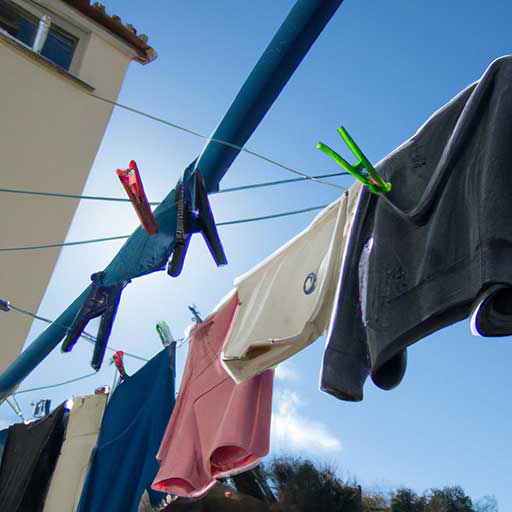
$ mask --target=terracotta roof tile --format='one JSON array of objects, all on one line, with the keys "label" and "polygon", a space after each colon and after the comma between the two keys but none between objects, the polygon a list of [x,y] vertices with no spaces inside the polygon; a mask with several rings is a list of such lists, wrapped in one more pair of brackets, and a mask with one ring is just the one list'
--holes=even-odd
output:
[{"label": "terracotta roof tile", "polygon": [[145,64],[150,62],[156,58],[157,54],[155,50],[147,44],[148,36],[144,34],[137,35],[137,31],[133,25],[129,24],[124,24],[119,16],[108,14],[104,5],[96,2],[91,5],[90,0],[62,0],[67,4],[102,26],[112,33],[117,36],[130,46],[136,50],[139,57],[139,62]]}]

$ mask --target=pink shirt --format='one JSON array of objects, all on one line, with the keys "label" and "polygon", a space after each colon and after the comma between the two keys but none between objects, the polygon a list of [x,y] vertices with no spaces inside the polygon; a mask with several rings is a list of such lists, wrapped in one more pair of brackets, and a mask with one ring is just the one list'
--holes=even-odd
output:
[{"label": "pink shirt", "polygon": [[160,469],[152,485],[153,489],[185,497],[201,497],[215,484],[216,478],[226,477],[246,470],[257,464],[269,452],[269,445],[273,376],[273,370],[269,370],[238,385],[229,376],[220,364],[220,355],[224,341],[238,305],[238,297],[236,292],[221,308],[202,323],[196,325],[190,335],[189,352],[176,404],[157,456],[160,463]]}]

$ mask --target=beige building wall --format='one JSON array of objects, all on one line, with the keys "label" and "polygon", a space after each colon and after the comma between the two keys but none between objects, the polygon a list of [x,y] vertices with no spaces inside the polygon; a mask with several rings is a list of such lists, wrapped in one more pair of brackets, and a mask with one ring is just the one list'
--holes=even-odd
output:
[{"label": "beige building wall", "polygon": [[[51,65],[4,34],[0,35],[0,188],[20,189],[81,194],[114,107],[90,96],[90,91],[107,98],[116,100],[129,64],[135,53],[81,15],[57,1],[46,2],[55,10],[61,9],[65,17],[81,34],[80,42],[70,70],[79,80]],[[64,241],[78,204],[77,200],[48,198],[2,193],[0,197],[0,247],[13,247],[38,244],[59,243]],[[0,298],[28,311],[37,312],[61,250],[56,248],[40,251],[0,252]],[[22,348],[31,325],[31,319],[12,311],[5,313],[0,311],[0,373],[17,357]]]}]

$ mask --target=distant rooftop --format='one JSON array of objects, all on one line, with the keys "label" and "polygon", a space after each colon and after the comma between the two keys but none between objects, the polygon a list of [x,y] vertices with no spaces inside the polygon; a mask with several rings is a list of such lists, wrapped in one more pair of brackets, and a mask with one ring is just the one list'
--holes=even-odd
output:
[{"label": "distant rooftop", "polygon": [[144,34],[137,35],[137,30],[130,24],[124,24],[119,16],[108,14],[104,5],[96,2],[91,5],[90,0],[63,0],[65,3],[79,11],[84,15],[91,19],[111,32],[137,51],[141,63],[146,64],[155,59],[157,55],[156,51],[147,43],[149,37]]}]

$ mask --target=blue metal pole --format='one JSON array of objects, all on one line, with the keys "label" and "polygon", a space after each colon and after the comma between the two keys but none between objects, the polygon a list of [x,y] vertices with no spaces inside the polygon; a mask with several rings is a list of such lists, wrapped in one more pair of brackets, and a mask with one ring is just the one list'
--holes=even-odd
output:
[{"label": "blue metal pole", "polygon": [[[308,51],[343,0],[299,0],[294,6],[266,49],[211,137],[214,140],[222,140],[243,147],[272,105]],[[202,172],[209,192],[216,191],[221,180],[238,154],[239,150],[214,143],[208,143],[204,148],[195,166]]]},{"label": "blue metal pole", "polygon": [[[238,154],[239,150],[214,141],[221,140],[240,147],[244,145],[261,121],[309,49],[343,0],[298,0],[256,65],[200,155],[185,171],[185,176],[198,168],[204,177],[209,193],[218,189],[219,183]],[[103,281],[106,286],[144,275],[164,268],[174,248],[176,224],[175,189],[173,189],[154,212],[159,229],[156,235],[148,236],[141,227],[137,228],[106,268]],[[0,375],[0,399],[4,397],[32,371],[61,341],[87,295],[88,288]]]}]

